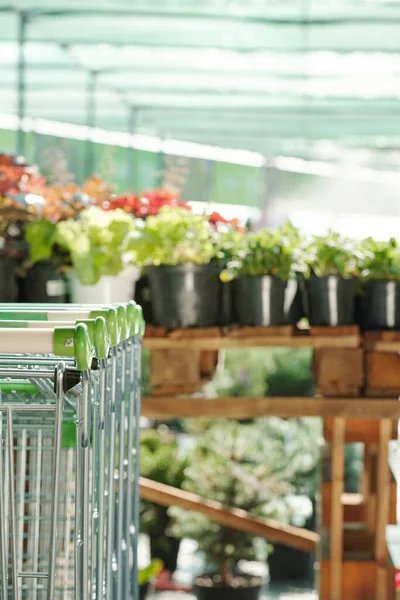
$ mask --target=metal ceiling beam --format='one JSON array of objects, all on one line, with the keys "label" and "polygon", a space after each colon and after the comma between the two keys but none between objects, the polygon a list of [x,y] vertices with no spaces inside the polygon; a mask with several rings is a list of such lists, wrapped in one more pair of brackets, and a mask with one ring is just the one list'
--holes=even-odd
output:
[{"label": "metal ceiling beam", "polygon": [[349,15],[330,17],[305,18],[301,16],[273,17],[259,15],[255,16],[237,13],[211,13],[175,10],[161,11],[141,11],[125,9],[103,9],[99,6],[91,9],[32,9],[28,12],[33,19],[47,18],[78,17],[102,17],[106,18],[115,17],[140,19],[144,18],[159,19],[174,21],[178,19],[192,19],[198,21],[208,21],[212,22],[219,21],[227,23],[249,23],[257,25],[292,26],[307,26],[311,25],[320,26],[366,25],[370,26],[400,23],[400,18],[389,16],[381,16],[374,14],[369,16]]},{"label": "metal ceiling beam", "polygon": [[[170,122],[182,122],[185,118],[193,122],[197,120],[209,122],[216,121],[220,123],[227,121],[237,121],[238,119],[243,121],[258,122],[263,119],[272,119],[283,118],[287,120],[292,117],[291,121],[300,118],[314,118],[318,117],[322,119],[334,117],[340,119],[374,118],[384,121],[391,117],[398,122],[399,110],[394,107],[367,107],[355,105],[352,109],[341,109],[339,105],[326,108],[314,108],[311,104],[308,108],[312,114],[304,114],[304,106],[294,105],[286,110],[278,107],[271,107],[255,108],[249,107],[209,109],[209,111],[187,108],[181,109],[173,107],[172,111],[168,111],[168,107],[144,107],[137,105],[143,115],[148,118]],[[83,113],[83,109],[76,105],[71,107],[67,99],[64,103],[62,93],[56,106],[47,105],[44,109],[68,109],[69,114]],[[113,100],[107,103],[107,108],[98,107],[98,113],[110,114],[110,110]],[[125,115],[122,104],[117,114]],[[383,109],[386,114],[381,114]]]},{"label": "metal ceiling beam", "polygon": [[[171,49],[194,50],[205,50],[210,48],[205,44],[197,44],[165,43],[159,44],[156,39],[150,39],[144,43],[137,40],[132,45],[130,39],[124,39],[114,40],[104,39],[102,43],[117,47],[125,47],[129,46],[141,48],[145,47]],[[273,46],[250,46],[244,47],[221,45],[215,45],[215,49],[220,50],[233,51],[242,54],[250,54],[256,52],[272,52],[280,54],[292,54],[301,53],[302,49],[301,45],[288,48],[284,48]],[[327,51],[339,54],[364,53],[377,53],[376,48],[362,46],[334,47],[326,43],[312,46],[308,52],[316,52]],[[62,40],[70,45],[95,46],[99,44],[99,40],[89,40],[85,38],[74,37],[74,39]],[[28,41],[33,42],[52,42],[52,38],[46,38],[39,36],[31,35]],[[400,38],[399,45],[395,48],[382,49],[382,54],[400,54]]]},{"label": "metal ceiling beam", "polygon": [[[227,100],[227,107],[232,106],[230,102],[231,98],[239,98],[264,99],[265,94],[270,94],[270,98],[277,95],[264,90],[238,89],[227,88],[223,90],[214,88],[214,89],[175,87],[161,88],[154,86],[128,87],[121,89],[111,84],[99,81],[104,91],[108,91],[119,96],[124,96],[125,102],[129,103],[129,95],[137,95],[140,103],[140,95],[152,95],[155,99],[160,96],[178,95],[182,100],[186,97],[190,99],[194,96],[199,96],[199,107],[201,107],[203,99],[209,99],[214,97],[220,100],[223,98]],[[30,83],[29,89],[35,91],[41,90],[46,91],[55,89],[55,84],[58,90],[69,90],[74,91],[84,89],[84,85],[65,83],[55,83],[49,82]],[[319,99],[314,96],[309,94],[288,93],[287,97],[298,101],[299,107],[303,98],[303,106],[313,108],[313,103]],[[344,95],[342,96],[335,96],[338,102],[345,101],[358,101],[361,97],[353,95]],[[379,96],[379,100],[397,101],[398,97],[395,89],[391,95]],[[12,88],[12,85],[8,85],[0,82],[0,90],[7,90]],[[185,110],[185,106],[176,106],[176,110]],[[247,110],[247,106],[245,104],[242,109]],[[296,101],[292,104],[296,107]],[[154,108],[160,105],[154,104]]]}]

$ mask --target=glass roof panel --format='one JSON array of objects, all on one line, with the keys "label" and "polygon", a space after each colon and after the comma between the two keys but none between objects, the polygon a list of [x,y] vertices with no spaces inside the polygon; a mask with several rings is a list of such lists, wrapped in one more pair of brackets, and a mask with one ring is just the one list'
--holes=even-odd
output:
[{"label": "glass roof panel", "polygon": [[[127,129],[129,104],[138,108],[138,131],[239,147],[267,147],[271,140],[348,138],[364,140],[379,136],[399,136],[400,52],[400,2],[382,2],[378,0],[220,0],[56,0],[12,0],[11,5],[29,13],[24,51],[26,65],[27,113],[31,116],[84,124],[86,119],[88,71],[99,71],[96,97],[96,116],[99,127]],[[11,3],[0,1],[0,112],[15,112],[17,106],[18,16],[5,8]]]}]

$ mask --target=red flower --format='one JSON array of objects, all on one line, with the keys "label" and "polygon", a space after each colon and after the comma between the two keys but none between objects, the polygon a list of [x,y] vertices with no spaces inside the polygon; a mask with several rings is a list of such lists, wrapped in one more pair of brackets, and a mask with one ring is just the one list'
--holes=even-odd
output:
[{"label": "red flower", "polygon": [[395,585],[396,589],[400,589],[400,572],[398,572],[400,571],[396,572],[395,577]]},{"label": "red flower", "polygon": [[238,219],[234,219],[228,220],[223,217],[218,212],[214,212],[209,215],[209,223],[215,227],[220,223],[223,224],[227,225],[233,229],[237,230],[238,231],[244,231],[244,228],[240,226],[240,223]]},{"label": "red flower", "polygon": [[132,213],[135,217],[144,219],[148,216],[152,216],[157,215],[160,209],[165,206],[186,208],[191,211],[189,206],[184,202],[179,200],[175,193],[167,190],[156,189],[146,191],[138,196],[134,194],[127,194],[116,197],[111,200],[106,210],[113,210],[120,208],[127,212]]}]

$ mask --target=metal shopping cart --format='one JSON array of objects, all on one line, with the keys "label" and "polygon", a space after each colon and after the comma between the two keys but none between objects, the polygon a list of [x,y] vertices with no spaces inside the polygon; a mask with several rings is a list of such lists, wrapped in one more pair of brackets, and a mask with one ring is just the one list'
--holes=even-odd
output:
[{"label": "metal shopping cart", "polygon": [[29,599],[137,599],[138,460],[137,456],[140,401],[140,370],[141,342],[144,326],[140,308],[133,303],[124,306],[87,308],[70,306],[56,311],[37,306],[29,310],[21,306],[0,305],[0,388],[2,392],[0,409],[2,446],[0,461],[0,476],[6,483],[0,493],[0,569],[2,598]]}]

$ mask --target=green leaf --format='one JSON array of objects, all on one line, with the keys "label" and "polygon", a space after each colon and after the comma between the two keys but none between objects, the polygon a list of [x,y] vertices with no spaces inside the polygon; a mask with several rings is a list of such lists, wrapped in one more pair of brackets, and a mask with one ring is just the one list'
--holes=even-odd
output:
[{"label": "green leaf", "polygon": [[44,219],[39,220],[28,223],[25,228],[25,239],[28,243],[29,247],[29,255],[32,262],[34,263],[51,258],[56,238],[56,231],[57,227],[55,223]]}]

